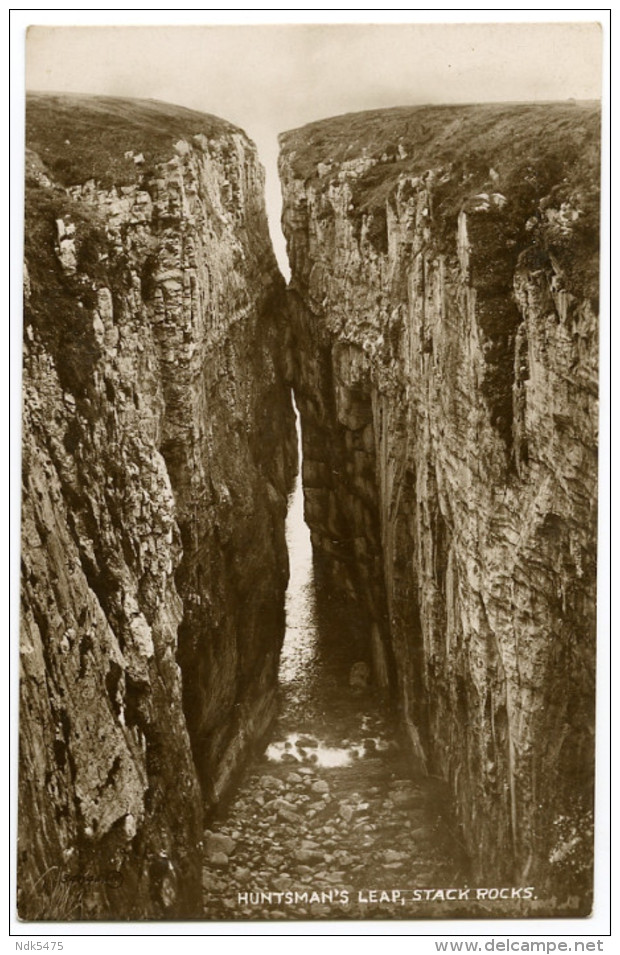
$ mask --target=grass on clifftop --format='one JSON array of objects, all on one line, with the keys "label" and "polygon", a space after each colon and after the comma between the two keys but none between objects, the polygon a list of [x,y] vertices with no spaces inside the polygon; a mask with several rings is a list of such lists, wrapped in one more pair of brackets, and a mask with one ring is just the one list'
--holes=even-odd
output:
[{"label": "grass on clifftop", "polygon": [[521,240],[527,219],[537,214],[545,231],[550,232],[541,218],[541,204],[558,209],[565,203],[580,211],[569,236],[552,236],[552,249],[588,296],[595,296],[598,286],[600,142],[600,109],[596,103],[558,103],[457,105],[407,107],[361,112],[322,120],[280,135],[281,150],[296,176],[322,192],[337,179],[344,163],[363,157],[376,161],[365,172],[348,173],[353,199],[352,219],[359,221],[369,214],[371,234],[379,251],[387,251],[386,205],[401,176],[416,177],[433,169],[437,175],[433,187],[433,215],[435,236],[441,250],[453,249],[458,213],[471,198],[481,192],[500,191],[507,199],[505,227]]},{"label": "grass on clifftop", "polygon": [[[598,184],[600,158],[600,111],[597,106],[562,103],[403,107],[350,114],[319,121],[280,135],[281,147],[297,177],[324,188],[337,177],[343,163],[365,156],[376,161],[365,173],[355,177],[355,203],[358,213],[372,212],[385,205],[400,176],[418,176],[433,168],[450,174],[439,198],[445,213],[456,213],[462,203],[489,184],[492,169],[497,177],[497,189],[516,201],[540,199],[560,183],[585,191]],[[319,176],[318,163],[328,166]]]},{"label": "grass on clifftop", "polygon": [[[473,170],[480,164],[488,171],[490,165],[500,173],[508,171],[526,157],[555,155],[558,151],[570,150],[566,160],[580,153],[583,161],[588,162],[598,156],[600,112],[596,105],[568,103],[458,105],[403,107],[348,114],[315,122],[282,134],[280,139],[284,153],[295,153],[291,163],[296,176],[302,179],[318,179],[317,163],[332,163],[331,169],[324,176],[329,179],[334,178],[343,162],[365,156],[378,160],[385,169],[384,179],[394,179],[401,173],[416,174],[444,165],[468,165]],[[399,147],[407,154],[402,159]]]},{"label": "grass on clifftop", "polygon": [[[26,98],[26,146],[38,154],[54,179],[63,186],[77,185],[93,179],[106,189],[114,185],[129,185],[139,180],[145,169],[171,158],[173,145],[177,140],[202,133],[208,138],[242,131],[233,125],[212,115],[156,101],[97,96],[31,93]],[[144,156],[144,164],[137,164],[124,154],[130,151]]]}]

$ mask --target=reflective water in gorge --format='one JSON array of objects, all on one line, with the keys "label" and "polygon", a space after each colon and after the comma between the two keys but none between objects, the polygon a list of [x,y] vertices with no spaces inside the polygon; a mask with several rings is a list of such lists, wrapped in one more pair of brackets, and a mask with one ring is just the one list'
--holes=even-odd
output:
[{"label": "reflective water in gorge", "polygon": [[[286,632],[280,660],[280,716],[265,757],[272,762],[307,763],[327,767],[346,766],[363,757],[366,751],[388,748],[382,721],[368,690],[369,667],[367,660],[366,635],[363,629],[354,624],[350,609],[329,601],[329,594],[320,589],[315,571],[309,530],[304,520],[304,503],[300,469],[290,501],[286,525],[286,538],[289,555],[290,575],[286,598]],[[297,426],[299,436],[299,414]]]},{"label": "reflective water in gorge", "polygon": [[[351,608],[330,599],[329,593],[319,584],[315,570],[309,530],[304,519],[303,490],[300,470],[290,499],[286,527],[286,536],[290,566],[290,575],[286,598],[286,632],[280,660],[280,714],[273,739],[266,751],[267,760],[278,762],[303,762],[325,767],[340,767],[350,765],[368,753],[389,748],[384,718],[368,685],[370,672],[365,628],[356,620]],[[299,457],[301,462],[302,452],[300,440]],[[298,413],[297,428],[300,435]]]}]

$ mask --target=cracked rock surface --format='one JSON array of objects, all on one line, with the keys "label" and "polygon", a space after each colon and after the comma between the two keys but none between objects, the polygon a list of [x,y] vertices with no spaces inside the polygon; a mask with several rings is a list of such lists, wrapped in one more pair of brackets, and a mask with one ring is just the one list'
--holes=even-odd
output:
[{"label": "cracked rock surface", "polygon": [[282,135],[280,166],[284,197],[283,221],[291,264],[290,305],[294,334],[295,391],[303,426],[306,511],[315,548],[336,593],[353,595],[371,622],[375,676],[395,694],[414,763],[450,782],[475,874],[537,885],[550,904],[585,914],[591,905],[596,577],[598,277],[598,110],[559,104],[540,106],[426,107],[377,111],[328,119]]},{"label": "cracked rock surface", "polygon": [[263,204],[263,178],[254,147],[241,131],[213,117],[148,102],[36,95],[29,99],[27,126],[26,271],[23,434],[23,503],[19,838],[20,915],[24,918],[180,917],[200,911],[200,848],[203,805],[219,801],[245,751],[273,719],[277,660],[283,629],[282,602],[288,573],[283,521],[295,453],[292,410],[279,368],[282,283],[270,246]]}]

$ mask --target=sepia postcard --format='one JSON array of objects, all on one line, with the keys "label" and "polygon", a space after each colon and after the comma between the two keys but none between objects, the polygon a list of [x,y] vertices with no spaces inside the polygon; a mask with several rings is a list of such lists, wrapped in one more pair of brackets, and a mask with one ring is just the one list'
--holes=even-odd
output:
[{"label": "sepia postcard", "polygon": [[593,912],[599,357],[599,283],[602,31],[598,23],[443,23],[192,26],[30,26],[26,38],[25,179],[17,912],[22,922],[152,921],[507,920],[586,918]]}]

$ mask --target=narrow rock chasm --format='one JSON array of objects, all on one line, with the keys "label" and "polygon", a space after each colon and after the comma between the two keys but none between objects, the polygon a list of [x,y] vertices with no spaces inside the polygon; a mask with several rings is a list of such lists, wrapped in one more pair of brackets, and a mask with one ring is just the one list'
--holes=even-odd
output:
[{"label": "narrow rock chasm", "polygon": [[254,147],[241,130],[217,118],[152,102],[36,94],[29,97],[27,122],[18,903],[22,918],[312,918],[586,915],[591,908],[596,552],[597,266],[597,110],[566,105],[391,110],[324,121],[281,136],[282,221],[292,273],[287,289],[273,254],[263,200],[264,178]]},{"label": "narrow rock chasm", "polygon": [[[289,502],[286,530],[290,569],[286,600],[286,631],[280,658],[278,716],[264,754],[254,761],[231,800],[211,822],[207,835],[204,873],[205,915],[212,918],[347,918],[424,917],[434,910],[428,899],[412,899],[411,886],[435,886],[438,891],[468,882],[467,861],[460,842],[445,783],[413,772],[407,745],[391,710],[385,688],[378,684],[372,670],[372,625],[350,597],[337,596],[313,555],[310,531],[305,522],[301,466]],[[451,915],[463,914],[463,903],[448,906]],[[368,887],[382,886],[382,899],[368,892]],[[303,458],[299,415],[297,411],[300,462]]]}]

